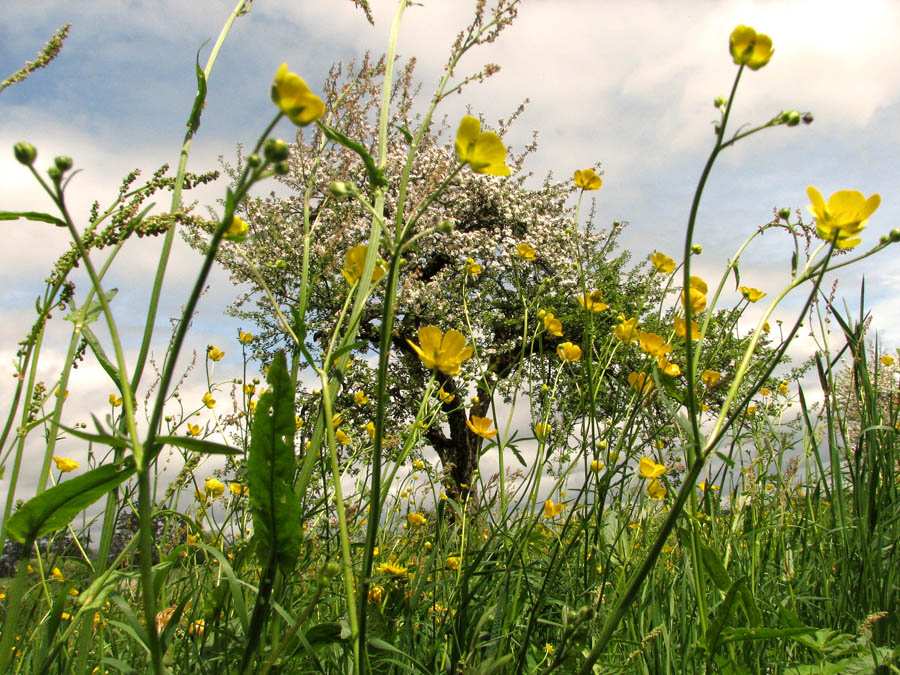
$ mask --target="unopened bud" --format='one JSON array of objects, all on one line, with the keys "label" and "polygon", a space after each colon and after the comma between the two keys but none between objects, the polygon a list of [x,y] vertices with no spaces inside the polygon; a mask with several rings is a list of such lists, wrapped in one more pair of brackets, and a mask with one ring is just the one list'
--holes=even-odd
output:
[{"label": "unopened bud", "polygon": [[281,139],[273,139],[269,138],[264,145],[264,157],[270,162],[281,162],[285,160],[289,157],[289,148],[285,141]]},{"label": "unopened bud", "polygon": [[279,270],[285,269],[287,266],[287,262],[283,259],[278,259],[275,263],[275,268]]},{"label": "unopened bud", "polygon": [[258,154],[251,154],[247,159],[247,164],[252,168],[256,168],[260,166],[262,162],[262,160]]},{"label": "unopened bud", "polygon": [[452,222],[448,220],[444,220],[437,226],[437,231],[444,234],[448,234],[452,232],[454,228],[454,226]]},{"label": "unopened bud", "polygon": [[783,208],[778,211],[778,217],[784,221],[788,221],[791,215],[791,208]]},{"label": "unopened bud", "polygon": [[273,166],[273,170],[276,175],[287,175],[290,171],[290,167],[288,163],[284,161],[280,161]]},{"label": "unopened bud", "polygon": [[58,167],[55,166],[48,168],[47,173],[48,175],[54,183],[59,183],[62,177],[62,171]]},{"label": "unopened bud", "polygon": [[701,254],[703,249],[702,245],[698,244],[694,244],[691,248],[691,252],[695,255],[697,255]]},{"label": "unopened bud", "polygon": [[889,232],[889,236],[892,242],[896,242],[900,241],[900,229],[896,228],[894,229],[893,229]]},{"label": "unopened bud", "polygon": [[329,190],[332,195],[337,198],[343,198],[358,195],[359,191],[358,187],[352,182],[338,181],[333,181],[329,186]]},{"label": "unopened bud", "polygon": [[17,161],[26,166],[31,166],[35,160],[37,152],[34,146],[29,143],[22,141],[24,142],[19,142],[14,145],[14,155]]},{"label": "unopened bud", "polygon": [[57,156],[54,160],[54,164],[61,172],[65,172],[72,168],[73,164],[72,158],[67,156]]},{"label": "unopened bud", "polygon": [[801,118],[800,114],[797,110],[793,110],[782,114],[782,121],[787,124],[787,126],[793,127],[799,125]]},{"label": "unopened bud", "polygon": [[725,106],[728,100],[724,97],[720,96],[714,99],[714,106],[718,108],[721,108]]}]

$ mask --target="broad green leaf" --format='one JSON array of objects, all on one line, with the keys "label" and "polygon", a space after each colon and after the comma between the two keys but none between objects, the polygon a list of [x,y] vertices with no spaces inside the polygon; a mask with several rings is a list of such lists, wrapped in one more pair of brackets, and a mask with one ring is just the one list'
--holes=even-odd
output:
[{"label": "broad green leaf", "polygon": [[233,455],[240,454],[243,450],[235,447],[206,440],[184,436],[160,436],[156,438],[156,443],[160,445],[171,445],[183,448],[193,452],[208,454]]},{"label": "broad green leaf", "polygon": [[701,545],[701,556],[703,564],[707,571],[719,590],[723,592],[730,591],[732,587],[732,579],[724,565],[716,552],[708,547]]},{"label": "broad green leaf", "polygon": [[27,212],[18,212],[0,211],[0,220],[15,220],[22,218],[33,221],[50,223],[60,227],[66,227],[66,223],[61,219],[45,213],[29,211]]},{"label": "broad green leaf", "polygon": [[388,182],[384,179],[383,172],[377,168],[374,160],[364,147],[348,138],[346,135],[322,123],[318,123],[318,125],[328,139],[341,145],[357,153],[361,158],[366,168],[370,184],[374,188],[384,187]]},{"label": "broad green leaf", "polygon": [[87,325],[82,327],[81,334],[100,364],[117,386],[119,382],[119,376],[118,371],[106,354],[102,346],[96,336]]},{"label": "broad green leaf", "polygon": [[[64,319],[70,321],[78,325],[86,326],[98,319],[102,311],[102,305],[98,299],[93,299],[86,305],[74,310]],[[113,288],[103,294],[108,305],[113,300],[117,293],[117,289]]]},{"label": "broad green leaf", "polygon": [[301,541],[301,518],[299,501],[292,488],[292,480],[295,472],[294,437],[296,430],[294,412],[294,387],[287,369],[284,350],[278,352],[268,369],[267,380],[270,387],[259,399],[254,416],[248,460],[248,482],[254,529],[253,537],[261,560],[266,561],[273,557],[286,573],[293,569],[299,556]]},{"label": "broad green leaf", "polygon": [[134,473],[134,461],[128,457],[123,463],[103,465],[86,473],[64,481],[27,502],[8,519],[7,528],[9,535],[20,542],[33,540],[67,525],[76,515],[123,482]]},{"label": "broad green leaf", "polygon": [[195,64],[195,69],[197,81],[197,91],[192,109],[187,125],[190,134],[194,134],[200,126],[200,119],[205,103],[207,91],[207,84],[204,70],[200,67],[199,60],[200,52],[209,40],[203,42],[197,52]]},{"label": "broad green leaf", "polygon": [[336,622],[329,622],[316,625],[312,627],[305,633],[305,637],[310,645],[326,644],[341,641],[342,637],[341,625]]}]

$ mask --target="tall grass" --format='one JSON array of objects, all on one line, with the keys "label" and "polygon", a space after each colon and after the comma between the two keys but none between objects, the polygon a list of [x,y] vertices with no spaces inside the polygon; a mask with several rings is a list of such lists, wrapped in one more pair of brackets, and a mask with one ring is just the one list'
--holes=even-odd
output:
[{"label": "tall grass", "polygon": [[[283,69],[275,78],[272,95],[278,108],[226,191],[221,219],[207,222],[182,209],[181,189],[212,176],[192,177],[185,169],[216,55],[234,20],[250,9],[241,0],[233,10],[204,69],[197,68],[198,90],[175,179],[159,174],[139,188],[131,175],[112,204],[80,230],[65,206],[72,160],[56,157],[46,179],[37,171],[34,148],[19,143],[15,155],[54,200],[58,214],[3,212],[5,220],[27,219],[68,228],[75,249],[56,265],[19,355],[17,389],[0,444],[9,487],[2,529],[15,571],[4,583],[0,670],[11,672],[649,672],[897,672],[900,503],[896,365],[890,355],[869,354],[863,299],[858,320],[837,311],[819,291],[827,272],[864,259],[900,238],[895,230],[869,251],[835,258],[857,221],[806,223],[786,210],[740,245],[717,285],[691,275],[694,227],[705,184],[721,151],[769,127],[800,124],[795,110],[731,131],[740,79],[768,62],[764,37],[739,26],[731,36],[736,75],[688,216],[681,264],[655,254],[652,269],[665,290],[628,300],[644,310],[612,321],[619,307],[601,308],[583,261],[582,197],[600,184],[592,169],[575,174],[579,197],[566,236],[572,253],[569,306],[549,307],[511,279],[507,286],[521,304],[519,365],[501,392],[480,346],[479,317],[467,314],[467,284],[460,284],[461,325],[428,327],[409,337],[429,378],[420,385],[412,424],[392,427],[391,361],[407,255],[426,237],[447,234],[448,224],[429,222],[430,208],[464,171],[502,182],[506,167],[501,139],[462,120],[451,165],[426,198],[412,204],[410,175],[440,102],[463,85],[490,74],[454,75],[467,52],[495,39],[515,18],[517,1],[477,6],[416,129],[405,129],[407,159],[395,173],[387,162],[395,57],[406,0],[400,0],[389,38],[374,150],[343,133],[339,116]],[[240,215],[251,187],[289,171],[290,146],[270,135],[284,117],[311,131],[317,147],[302,209],[300,296],[290,308],[281,303],[245,251],[255,243]],[[249,331],[205,350],[204,400],[184,401],[179,355],[190,343],[189,325],[218,251],[224,246],[245,257],[285,336],[286,349],[266,352]],[[166,237],[136,365],[124,359],[114,295],[103,286],[107,271],[135,233]],[[342,199],[366,213],[367,240],[347,255],[330,332],[314,336],[311,299],[319,282],[310,263],[321,215]],[[737,327],[758,291],[721,314],[725,284],[739,273],[739,257],[763,230],[778,230],[795,249],[790,283],[770,297],[749,334]],[[174,232],[186,223],[209,233],[196,279],[154,382],[143,378]],[[462,409],[479,454],[497,453],[501,471],[459,486],[426,442],[423,431]],[[102,368],[114,388],[106,422],[74,426],[64,415],[70,371],[80,353]],[[786,348],[808,316],[840,326],[839,344],[825,330],[814,363],[824,401],[812,406],[799,379],[782,380]],[[62,303],[74,326],[67,358],[57,382],[39,382],[36,376],[47,320]],[[366,393],[347,388],[364,314],[378,307],[379,344],[373,388]],[[325,199],[313,194],[316,170],[328,150],[340,146],[362,165],[366,184],[335,183]],[[37,434],[43,434],[38,493],[17,503],[17,482]],[[802,310],[783,334],[771,340],[768,323],[789,293],[805,296]],[[555,252],[536,251],[523,242],[503,254],[516,276]],[[61,433],[90,447],[87,466],[77,467],[54,454]],[[243,364],[234,377],[211,376],[222,351],[241,348]],[[170,213],[150,216],[143,202],[161,188],[174,191]],[[92,286],[80,299],[68,278],[76,264],[87,271]],[[78,515],[104,499],[100,520],[76,525]],[[206,474],[201,464],[208,455],[224,455],[224,468]],[[142,385],[150,403],[147,419],[138,420],[137,396]],[[93,322],[104,321],[111,337],[106,345],[92,332]],[[506,464],[526,449],[534,454],[513,470]],[[482,273],[474,261],[461,262],[467,279]],[[713,371],[727,348],[731,372]],[[614,417],[601,413],[604,398],[616,401]],[[525,406],[532,413],[526,425],[515,415]],[[91,528],[101,531],[97,547],[88,544]],[[266,383],[247,375],[261,365]],[[347,424],[369,418],[365,431]]]}]

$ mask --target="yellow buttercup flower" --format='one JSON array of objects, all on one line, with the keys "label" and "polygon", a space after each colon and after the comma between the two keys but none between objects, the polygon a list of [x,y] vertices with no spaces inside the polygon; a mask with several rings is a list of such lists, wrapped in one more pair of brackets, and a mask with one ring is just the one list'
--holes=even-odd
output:
[{"label": "yellow buttercup flower", "polygon": [[701,374],[700,380],[708,385],[706,386],[711,386],[717,382],[721,378],[721,374],[720,372],[708,369],[705,369]]},{"label": "yellow buttercup flower", "polygon": [[462,333],[454,329],[450,329],[444,335],[437,326],[428,325],[420,328],[418,332],[419,346],[408,340],[407,341],[419,357],[426,369],[436,368],[447,375],[456,375],[460,373],[462,362],[471,357],[474,349],[470,346],[466,346],[466,340]]},{"label": "yellow buttercup flower", "polygon": [[666,343],[665,338],[657,334],[650,332],[638,331],[638,337],[639,345],[642,351],[656,357],[660,357],[670,352],[672,348],[670,344]]},{"label": "yellow buttercup flower", "polygon": [[563,361],[574,362],[580,360],[582,356],[582,351],[581,347],[570,342],[565,342],[557,346],[557,354]]},{"label": "yellow buttercup flower", "polygon": [[575,185],[585,191],[590,191],[599,189],[602,185],[602,180],[591,168],[581,170],[576,170],[574,173],[574,179]]},{"label": "yellow buttercup flower", "polygon": [[63,473],[70,472],[76,470],[79,466],[78,462],[69,458],[54,456],[52,458],[55,463],[58,470]]},{"label": "yellow buttercup flower", "polygon": [[[349,284],[353,285],[361,278],[364,268],[368,247],[367,245],[363,244],[348,250],[345,254],[345,266],[341,271],[341,273]],[[377,259],[373,270],[371,279],[373,283],[377,282],[385,275],[386,269],[383,260]]]},{"label": "yellow buttercup flower", "polygon": [[407,520],[410,526],[415,527],[419,527],[423,526],[426,522],[426,517],[422,514],[413,512],[407,515]]},{"label": "yellow buttercup flower", "polygon": [[583,296],[579,296],[578,300],[582,307],[592,312],[599,312],[608,308],[607,304],[601,301],[603,294],[601,290],[597,289]]},{"label": "yellow buttercup flower", "polygon": [[498,135],[492,132],[481,132],[481,124],[479,120],[471,116],[464,116],[460,123],[455,143],[456,154],[460,162],[467,163],[474,172],[484,174],[500,176],[510,176],[510,169],[505,165],[507,150]]},{"label": "yellow buttercup flower", "polygon": [[64,581],[64,577],[62,573],[58,567],[52,567],[51,574],[57,581],[62,582]]},{"label": "yellow buttercup flower", "polygon": [[240,242],[245,240],[249,232],[249,227],[248,223],[238,216],[233,216],[231,223],[224,233],[223,237],[227,240],[236,242]]},{"label": "yellow buttercup flower", "polygon": [[534,429],[536,438],[540,439],[544,439],[548,435],[552,429],[552,425],[545,423],[536,423]]},{"label": "yellow buttercup flower", "polygon": [[322,100],[312,92],[304,80],[297,75],[287,71],[287,64],[283,63],[276,73],[271,89],[271,97],[273,101],[288,117],[293,123],[299,126],[305,126],[322,116],[325,111],[325,106]]},{"label": "yellow buttercup flower", "polygon": [[645,457],[640,458],[638,468],[641,476],[647,479],[653,479],[657,478],[667,471],[664,465],[656,463],[652,458]]},{"label": "yellow buttercup flower", "polygon": [[789,393],[788,382],[784,381],[779,384],[778,390],[780,394],[786,395]]},{"label": "yellow buttercup flower", "polygon": [[473,258],[469,257],[466,262],[465,269],[467,273],[473,276],[476,276],[482,273],[483,269],[481,265],[475,262]]},{"label": "yellow buttercup flower", "polygon": [[374,440],[376,429],[375,425],[373,421],[370,421],[361,427],[365,429],[371,440]]},{"label": "yellow buttercup flower", "polygon": [[708,289],[706,283],[699,277],[691,276],[689,282],[689,288],[686,295],[685,291],[681,295],[681,299],[682,305],[686,305],[686,297],[689,298],[691,313],[697,313],[701,312],[705,309],[707,302],[706,294]]},{"label": "yellow buttercup flower", "polygon": [[734,63],[738,65],[745,65],[753,70],[757,70],[768,63],[774,52],[773,43],[769,36],[757,33],[753,28],[743,25],[738,25],[731,34],[729,44]]},{"label": "yellow buttercup flower", "polygon": [[210,409],[214,408],[216,404],[216,400],[212,398],[212,394],[210,392],[206,392],[203,396],[202,401],[205,406]]},{"label": "yellow buttercup flower", "polygon": [[109,402],[113,407],[117,407],[121,406],[123,401],[122,397],[117,397],[115,393],[109,394]]},{"label": "yellow buttercup flower", "polygon": [[459,569],[461,560],[460,556],[447,556],[445,563],[447,568],[454,571]]},{"label": "yellow buttercup flower", "polygon": [[860,191],[844,190],[833,193],[826,204],[822,196],[815,187],[809,186],[807,192],[812,204],[806,208],[816,217],[817,236],[826,241],[836,241],[836,248],[850,248],[859,244],[861,240],[857,236],[865,226],[868,219],[880,204],[880,197],[877,193],[866,199]]},{"label": "yellow buttercup flower", "polygon": [[239,341],[243,344],[249,344],[255,337],[250,333],[239,330]]},{"label": "yellow buttercup flower", "polygon": [[[682,338],[686,338],[686,323],[684,319],[676,316],[674,320],[674,329],[677,335]],[[699,323],[691,319],[691,340],[693,341],[701,339],[700,327]]]},{"label": "yellow buttercup flower", "polygon": [[651,480],[647,486],[648,495],[655,500],[662,500],[666,494],[666,488],[659,480]]},{"label": "yellow buttercup flower", "polygon": [[368,596],[368,600],[373,603],[377,604],[381,602],[384,594],[384,588],[380,586],[373,586],[369,589]]},{"label": "yellow buttercup flower", "polygon": [[666,375],[673,376],[677,376],[681,374],[680,367],[676,364],[669,361],[666,356],[660,356],[657,362],[659,367]]},{"label": "yellow buttercup flower", "polygon": [[544,504],[544,518],[553,518],[561,514],[565,508],[565,504],[555,504],[551,499],[547,499]]},{"label": "yellow buttercup flower", "polygon": [[224,357],[225,353],[216,347],[212,347],[208,349],[208,355],[210,359],[215,362],[219,361]]},{"label": "yellow buttercup flower", "polygon": [[536,257],[536,253],[535,249],[528,244],[524,242],[518,244],[517,249],[517,254],[521,259],[529,261],[533,261]]},{"label": "yellow buttercup flower", "polygon": [[636,391],[643,394],[647,394],[655,386],[652,378],[642,371],[641,373],[633,372],[628,375],[628,384]]},{"label": "yellow buttercup flower", "polygon": [[745,299],[752,303],[754,303],[766,295],[766,293],[754,288],[744,286],[740,286],[738,289],[741,293]]},{"label": "yellow buttercup flower", "polygon": [[655,252],[650,257],[651,262],[656,270],[666,274],[670,274],[675,271],[676,265],[673,259],[661,252]]},{"label": "yellow buttercup flower", "polygon": [[198,437],[202,434],[202,430],[200,425],[188,423],[187,427],[189,435],[194,437]]},{"label": "yellow buttercup flower", "polygon": [[473,415],[471,418],[466,420],[467,427],[475,434],[485,439],[489,439],[495,436],[500,432],[496,429],[492,430],[490,429],[493,423],[492,418],[481,417]]},{"label": "yellow buttercup flower", "polygon": [[562,337],[562,323],[554,317],[553,313],[548,312],[544,315],[543,320],[545,330],[552,335],[559,337]]},{"label": "yellow buttercup flower", "polygon": [[361,390],[354,393],[353,399],[354,397],[354,403],[358,405],[364,405],[370,401],[369,397]]},{"label": "yellow buttercup flower", "polygon": [[635,317],[630,319],[624,320],[617,325],[613,332],[616,338],[627,344],[633,342],[638,341],[639,337],[637,329],[638,323],[638,319]]},{"label": "yellow buttercup flower", "polygon": [[889,355],[885,355],[880,358],[880,362],[887,367],[894,365],[895,359]]},{"label": "yellow buttercup flower", "polygon": [[241,496],[249,494],[249,488],[237,482],[231,482],[229,485],[229,489],[232,494],[236,496]]},{"label": "yellow buttercup flower", "polygon": [[593,460],[590,465],[591,472],[597,473],[605,466],[604,462],[597,460]]},{"label": "yellow buttercup flower", "polygon": [[455,399],[455,395],[447,392],[442,387],[438,390],[437,394],[442,403],[447,404],[451,403]]},{"label": "yellow buttercup flower", "polygon": [[225,492],[225,485],[217,479],[208,477],[203,485],[207,495],[214,499],[219,497]]},{"label": "yellow buttercup flower", "polygon": [[350,437],[346,433],[340,429],[335,430],[335,441],[341,445],[350,445],[351,441]]}]

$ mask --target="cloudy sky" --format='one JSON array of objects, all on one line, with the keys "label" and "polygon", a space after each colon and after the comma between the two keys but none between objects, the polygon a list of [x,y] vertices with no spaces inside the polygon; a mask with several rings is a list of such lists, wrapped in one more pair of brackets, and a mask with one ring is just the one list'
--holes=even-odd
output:
[{"label": "cloudy sky", "polygon": [[[470,53],[460,69],[473,73],[490,61],[503,67],[498,75],[449,99],[440,112],[453,121],[470,109],[490,122],[506,116],[527,98],[530,104],[505,141],[520,150],[538,129],[540,146],[525,168],[540,177],[551,171],[561,177],[599,161],[604,167],[604,187],[597,194],[597,221],[629,220],[623,243],[640,259],[657,249],[678,257],[694,187],[713,142],[714,98],[729,92],[735,71],[726,44],[734,26],[743,22],[772,37],[776,51],[769,66],[743,76],[732,123],[762,123],[782,110],[811,111],[816,118],[812,126],[781,127],[753,137],[724,153],[709,183],[695,238],[704,245],[698,272],[714,280],[746,235],[771,219],[773,207],[806,207],[806,186],[815,184],[825,196],[842,188],[882,194],[882,204],[863,236],[863,249],[900,222],[900,101],[900,64],[895,47],[900,5],[887,1],[784,0],[771,2],[524,0],[517,20],[496,43]],[[60,25],[72,22],[71,35],[56,63],[0,94],[0,210],[51,210],[50,202],[12,157],[12,143],[27,139],[39,149],[38,165],[45,168],[56,154],[69,154],[82,171],[69,190],[73,212],[83,228],[93,199],[110,200],[122,175],[137,167],[147,175],[164,162],[175,165],[195,89],[193,62],[202,43],[201,64],[233,6],[232,0],[87,2],[10,0],[0,30],[0,61],[5,78],[33,56]],[[350,0],[257,0],[249,14],[237,20],[213,72],[203,121],[193,147],[189,170],[218,169],[217,156],[234,157],[237,142],[252,143],[274,112],[267,92],[274,72],[285,61],[317,91],[333,61],[384,51],[395,2],[372,0],[376,27],[371,27]],[[0,337],[0,410],[5,410],[13,392],[10,361],[33,316],[33,306],[51,262],[67,245],[64,231],[45,224],[6,222],[0,256]],[[418,58],[417,72],[426,93],[436,84],[454,35],[467,24],[475,0],[427,0],[409,9],[400,34],[400,58]],[[891,250],[842,276],[838,291],[855,309],[860,275],[865,274],[869,300],[881,338],[895,348],[900,327],[895,296],[900,280]],[[129,344],[134,344],[158,256],[158,243],[140,240],[111,272],[111,284],[121,289],[116,308]],[[772,292],[786,281],[790,258],[788,242],[772,232],[742,258],[742,282]],[[190,344],[200,350],[238,327],[221,317],[234,292],[224,275],[218,273],[200,307]],[[169,317],[176,315],[200,261],[182,245],[174,256],[160,316],[156,354],[162,354]],[[68,334],[57,320],[46,345],[41,376],[49,380],[62,361]],[[76,381],[84,400],[102,405],[110,389],[96,369],[84,368]],[[237,349],[233,346],[220,367],[238,369]],[[204,203],[212,203],[225,187],[202,193]],[[289,139],[293,129],[284,122],[278,131]],[[725,302],[737,302],[737,292],[730,289]]]}]

